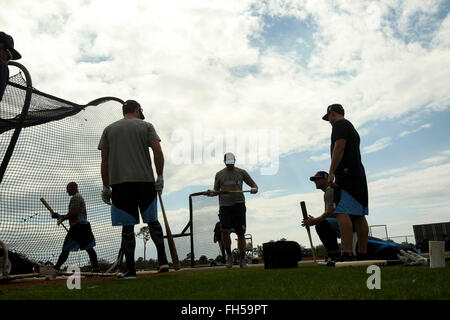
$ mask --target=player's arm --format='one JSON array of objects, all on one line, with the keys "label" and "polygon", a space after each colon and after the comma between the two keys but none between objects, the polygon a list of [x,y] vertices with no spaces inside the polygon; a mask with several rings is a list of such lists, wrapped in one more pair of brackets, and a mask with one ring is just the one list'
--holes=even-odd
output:
[{"label": "player's arm", "polygon": [[346,140],[342,138],[336,140],[335,143],[332,154],[331,164],[330,165],[328,183],[332,183],[334,179],[334,173],[337,168],[342,160],[343,158],[344,153],[346,145]]},{"label": "player's arm", "polygon": [[109,153],[109,149],[106,148],[101,150],[101,174],[103,185],[104,186],[109,186],[109,165],[108,161]]},{"label": "player's arm", "polygon": [[258,187],[257,185],[247,172],[245,170],[243,179],[245,183],[251,187],[251,194],[252,192],[254,194],[258,192]]},{"label": "player's arm", "polygon": [[209,190],[204,193],[208,196],[215,196],[219,194],[220,192],[220,180],[218,176],[218,174],[216,174],[214,183],[214,187],[213,190]]},{"label": "player's arm", "polygon": [[151,140],[150,142],[150,146],[153,152],[156,172],[158,176],[163,176],[164,164],[164,155],[159,141],[157,140]]},{"label": "player's arm", "polygon": [[334,207],[333,205],[329,205],[326,210],[323,214],[316,218],[312,216],[309,216],[308,219],[303,220],[302,222],[302,226],[312,226],[317,224],[321,221],[327,218],[329,218],[333,216]]},{"label": "player's arm", "polygon": [[80,208],[77,206],[72,206],[69,208],[69,212],[65,215],[61,216],[62,217],[58,220],[58,224],[62,223],[63,221],[72,219],[76,217],[79,213],[80,212]]}]

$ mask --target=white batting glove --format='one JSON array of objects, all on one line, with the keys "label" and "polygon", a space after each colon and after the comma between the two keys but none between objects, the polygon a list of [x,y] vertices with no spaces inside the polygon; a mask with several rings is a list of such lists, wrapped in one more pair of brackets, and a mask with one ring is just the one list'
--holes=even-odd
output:
[{"label": "white batting glove", "polygon": [[108,186],[103,186],[102,194],[102,198],[103,202],[109,205],[111,205],[111,201],[112,191],[110,187]]},{"label": "white batting glove", "polygon": [[162,191],[164,187],[164,180],[162,175],[158,176],[156,181],[155,184],[155,191],[162,193]]},{"label": "white batting glove", "polygon": [[256,194],[258,192],[258,188],[251,188],[251,194]]}]

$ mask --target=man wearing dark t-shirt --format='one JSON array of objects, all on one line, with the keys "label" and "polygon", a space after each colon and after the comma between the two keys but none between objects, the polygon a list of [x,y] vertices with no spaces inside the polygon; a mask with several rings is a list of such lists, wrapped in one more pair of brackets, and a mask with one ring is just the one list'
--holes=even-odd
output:
[{"label": "man wearing dark t-shirt", "polygon": [[343,252],[341,261],[354,260],[352,249],[352,222],[355,226],[358,238],[358,249],[357,256],[358,260],[364,260],[367,255],[368,225],[365,216],[368,215],[368,192],[365,171],[361,161],[360,146],[360,138],[358,133],[350,121],[344,118],[344,108],[339,104],[334,104],[327,107],[327,113],[322,119],[329,122],[332,126],[331,143],[330,149],[331,155],[331,161],[328,180],[329,185],[337,189],[337,203],[334,213],[336,215],[342,236]]}]

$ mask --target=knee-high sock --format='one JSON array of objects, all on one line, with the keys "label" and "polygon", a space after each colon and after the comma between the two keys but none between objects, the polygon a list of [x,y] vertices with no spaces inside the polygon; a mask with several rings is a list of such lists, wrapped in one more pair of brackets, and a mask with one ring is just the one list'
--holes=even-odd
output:
[{"label": "knee-high sock", "polygon": [[135,258],[134,258],[136,243],[134,230],[134,226],[123,226],[122,231],[122,244],[121,244],[126,260],[127,270],[131,270],[135,269]]},{"label": "knee-high sock", "polygon": [[167,259],[165,251],[164,238],[163,231],[161,225],[157,220],[156,222],[152,222],[148,223],[150,234],[151,237],[155,245],[157,250],[158,258],[159,265],[168,264]]},{"label": "knee-high sock", "polygon": [[96,251],[92,248],[87,250],[86,250],[88,254],[93,268],[98,268],[98,263]]},{"label": "knee-high sock", "polygon": [[70,252],[68,251],[64,251],[64,249],[61,253],[55,266],[55,269],[60,270],[61,266],[65,263],[68,257]]}]

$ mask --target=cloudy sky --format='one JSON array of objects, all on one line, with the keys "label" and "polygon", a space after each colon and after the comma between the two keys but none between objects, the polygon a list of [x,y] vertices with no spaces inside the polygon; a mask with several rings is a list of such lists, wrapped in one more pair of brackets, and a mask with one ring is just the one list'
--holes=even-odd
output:
[{"label": "cloudy sky", "polygon": [[[247,228],[256,244],[286,238],[309,247],[306,231],[300,227],[300,201],[305,201],[310,214],[316,216],[323,212],[322,195],[307,178],[319,170],[328,170],[330,161],[329,146],[331,126],[321,118],[329,104],[342,103],[347,117],[360,132],[362,159],[367,172],[369,191],[369,225],[387,224],[389,236],[413,235],[413,224],[450,221],[450,141],[449,137],[450,112],[450,1],[395,0],[373,1],[321,1],[317,0],[281,1],[240,0],[236,1],[91,1],[87,0],[55,1],[1,0],[0,29],[11,34],[37,89],[82,104],[99,97],[109,95],[140,101],[148,121],[152,122],[161,138],[166,160],[164,200],[175,233],[180,231],[178,222],[186,218],[189,193],[212,188],[215,173],[223,167],[220,160],[224,151],[235,151],[238,166],[247,170],[260,187],[258,195],[247,195]],[[384,236],[378,227],[373,235]],[[314,232],[313,242],[320,243]]]}]

